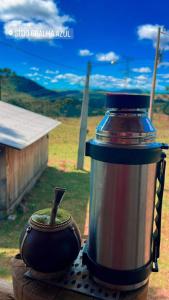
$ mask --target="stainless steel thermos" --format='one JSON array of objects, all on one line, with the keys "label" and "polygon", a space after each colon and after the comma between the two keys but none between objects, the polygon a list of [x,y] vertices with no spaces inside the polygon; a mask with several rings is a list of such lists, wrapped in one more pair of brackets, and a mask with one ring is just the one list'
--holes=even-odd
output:
[{"label": "stainless steel thermos", "polygon": [[163,149],[167,148],[167,145],[156,142],[156,131],[148,117],[148,112],[150,101],[149,97],[145,95],[123,94],[108,94],[106,105],[108,109],[105,116],[97,128],[95,139],[89,141],[86,145],[86,155],[91,157],[90,200],[90,214],[89,235],[85,251],[84,250],[83,261],[87,266],[93,277],[96,281],[110,287],[120,290],[130,290],[138,288],[145,284],[148,280],[151,271],[158,271],[158,263],[160,244],[161,218],[162,201],[164,185],[165,163],[165,156]]}]

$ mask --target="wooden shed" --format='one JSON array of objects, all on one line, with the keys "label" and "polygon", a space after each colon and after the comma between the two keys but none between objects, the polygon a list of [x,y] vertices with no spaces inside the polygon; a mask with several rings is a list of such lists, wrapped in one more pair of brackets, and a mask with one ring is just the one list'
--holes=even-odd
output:
[{"label": "wooden shed", "polygon": [[31,189],[46,167],[48,159],[48,133],[53,129],[60,124],[58,121],[52,119],[29,111],[15,106],[1,101],[0,104],[0,216],[10,212],[22,199],[25,193],[26,193]]}]

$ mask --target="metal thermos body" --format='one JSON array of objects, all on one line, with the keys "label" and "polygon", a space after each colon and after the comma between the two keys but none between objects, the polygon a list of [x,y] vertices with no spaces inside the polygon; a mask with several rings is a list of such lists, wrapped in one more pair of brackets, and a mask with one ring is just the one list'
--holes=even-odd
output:
[{"label": "metal thermos body", "polygon": [[91,156],[90,203],[90,213],[89,236],[84,260],[96,281],[113,288],[120,290],[132,290],[138,288],[146,283],[152,270],[153,225],[156,188],[157,167],[162,158],[162,144],[155,143],[156,131],[148,117],[149,97],[147,96],[133,95],[109,94],[107,100],[108,111],[96,130],[96,138],[88,142],[86,146],[86,155]]}]

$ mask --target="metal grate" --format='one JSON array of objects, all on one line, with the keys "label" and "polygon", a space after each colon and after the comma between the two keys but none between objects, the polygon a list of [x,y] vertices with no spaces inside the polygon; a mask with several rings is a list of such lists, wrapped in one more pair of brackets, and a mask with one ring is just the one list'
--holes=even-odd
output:
[{"label": "metal grate", "polygon": [[43,277],[41,276],[36,276],[37,272],[36,273],[30,269],[25,274],[25,276],[30,278],[33,279],[39,280],[52,285],[63,288],[64,289],[73,291],[79,293],[94,297],[97,299],[106,300],[119,300],[120,298],[120,292],[116,292],[101,286],[95,283],[92,279],[86,266],[82,264],[82,260],[83,250],[85,245],[85,241],[82,247],[76,260],[74,262],[71,267],[64,276],[62,276],[59,278],[53,278],[51,279],[47,278],[43,273]]}]

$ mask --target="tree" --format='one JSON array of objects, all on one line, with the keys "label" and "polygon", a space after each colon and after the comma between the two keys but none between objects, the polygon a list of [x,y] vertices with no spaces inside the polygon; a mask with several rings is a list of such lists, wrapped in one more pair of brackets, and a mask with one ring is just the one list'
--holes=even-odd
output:
[{"label": "tree", "polygon": [[0,78],[5,77],[15,77],[16,75],[16,73],[9,68],[2,68],[4,69],[0,69]]},{"label": "tree", "polygon": [[169,91],[169,86],[167,86],[165,87],[166,91]]}]

